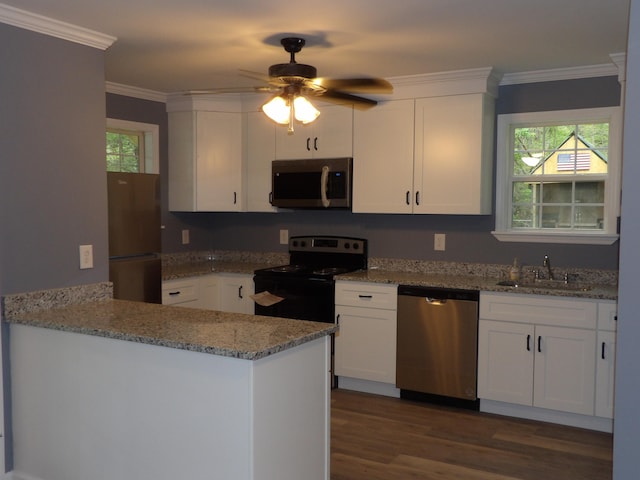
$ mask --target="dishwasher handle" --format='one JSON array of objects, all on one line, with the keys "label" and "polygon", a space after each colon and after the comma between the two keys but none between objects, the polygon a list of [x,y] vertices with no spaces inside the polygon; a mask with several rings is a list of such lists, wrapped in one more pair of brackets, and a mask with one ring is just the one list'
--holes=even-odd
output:
[{"label": "dishwasher handle", "polygon": [[424,297],[429,299],[448,300],[460,300],[479,301],[479,290],[474,290],[452,289],[446,288],[428,287],[405,285],[399,285],[398,290],[398,296],[407,296]]}]

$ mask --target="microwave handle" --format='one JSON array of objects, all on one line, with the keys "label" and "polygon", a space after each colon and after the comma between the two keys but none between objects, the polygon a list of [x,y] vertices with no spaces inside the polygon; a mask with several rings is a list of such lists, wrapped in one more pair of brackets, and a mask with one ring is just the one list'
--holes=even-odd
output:
[{"label": "microwave handle", "polygon": [[321,195],[322,203],[323,207],[328,208],[330,205],[330,201],[327,197],[327,189],[328,183],[329,167],[325,165],[322,168],[321,183],[320,188],[321,186]]}]

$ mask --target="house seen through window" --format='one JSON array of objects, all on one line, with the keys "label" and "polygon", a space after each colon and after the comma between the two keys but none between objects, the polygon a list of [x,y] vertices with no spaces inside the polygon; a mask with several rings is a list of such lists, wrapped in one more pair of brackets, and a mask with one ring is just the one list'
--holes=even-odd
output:
[{"label": "house seen through window", "polygon": [[[555,237],[557,242],[563,236],[570,239],[578,237],[615,235],[619,193],[618,181],[620,140],[616,109],[594,109],[581,112],[550,112],[534,114],[505,115],[503,119],[499,119],[497,176],[496,235],[499,239],[517,241],[517,235],[535,234],[540,237]],[[508,239],[504,234],[515,235]],[[543,122],[535,121],[544,118]]]}]

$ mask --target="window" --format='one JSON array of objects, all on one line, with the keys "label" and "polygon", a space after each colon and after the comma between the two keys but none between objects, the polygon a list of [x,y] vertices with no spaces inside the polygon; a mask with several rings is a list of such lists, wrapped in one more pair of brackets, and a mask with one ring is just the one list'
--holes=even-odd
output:
[{"label": "window", "polygon": [[619,181],[621,141],[621,116],[619,107],[608,108],[501,115],[498,119],[498,140],[496,202],[496,228],[493,233],[500,241],[611,244],[618,238],[616,231],[619,211]]},{"label": "window", "polygon": [[130,131],[113,129],[107,129],[106,136],[106,149],[107,171],[116,172],[124,172],[139,173],[144,172],[144,137],[143,132]]},{"label": "window", "polygon": [[159,129],[158,125],[112,119],[107,119],[106,140],[106,157],[107,171],[143,173],[159,173]]}]

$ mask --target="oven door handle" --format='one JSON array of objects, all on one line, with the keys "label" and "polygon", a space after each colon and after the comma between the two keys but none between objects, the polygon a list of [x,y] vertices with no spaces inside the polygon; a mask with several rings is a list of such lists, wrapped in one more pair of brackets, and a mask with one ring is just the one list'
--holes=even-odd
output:
[{"label": "oven door handle", "polygon": [[330,201],[327,196],[328,179],[330,168],[326,165],[322,167],[321,181],[320,179],[321,185],[320,184],[321,191],[321,195],[322,203],[323,207],[328,208],[330,205]]}]

